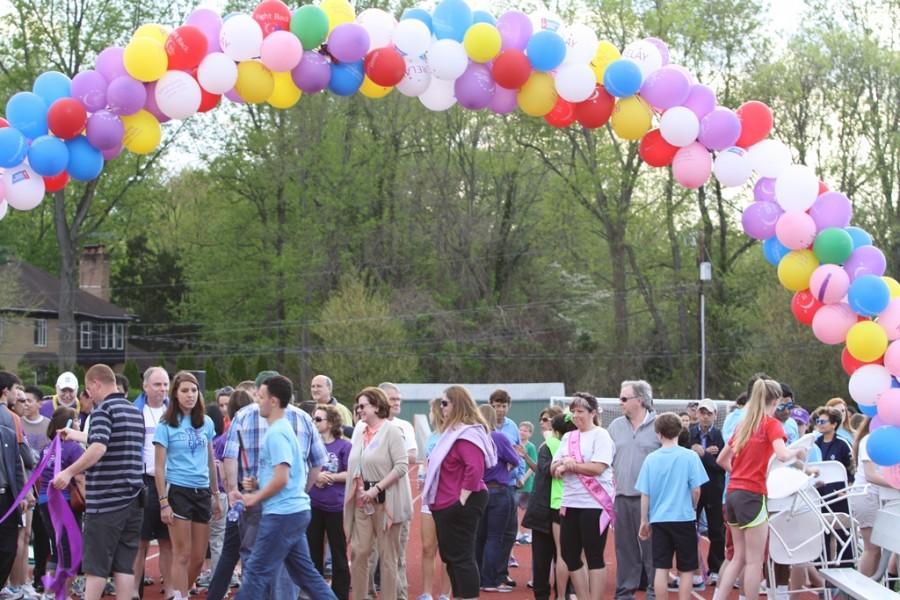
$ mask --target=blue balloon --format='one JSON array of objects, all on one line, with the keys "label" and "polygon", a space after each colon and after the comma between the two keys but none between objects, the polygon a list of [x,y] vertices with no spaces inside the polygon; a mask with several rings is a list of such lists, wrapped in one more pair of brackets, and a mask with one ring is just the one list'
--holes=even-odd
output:
[{"label": "blue balloon", "polygon": [[18,166],[25,159],[28,149],[27,141],[23,135],[16,129],[12,127],[0,128],[0,168],[12,168]]},{"label": "blue balloon", "polygon": [[472,12],[465,0],[442,0],[434,10],[432,18],[432,28],[436,39],[452,39],[462,43],[466,32],[473,23],[473,17]]},{"label": "blue balloon", "polygon": [[859,410],[866,416],[871,418],[877,415],[877,406],[873,405],[858,405]]},{"label": "blue balloon", "polygon": [[854,250],[862,246],[872,245],[873,240],[870,234],[861,228],[853,226],[845,227],[845,231],[850,234],[853,241],[853,248]]},{"label": "blue balloon", "polygon": [[566,52],[566,46],[565,42],[561,36],[553,31],[545,30],[536,33],[529,39],[526,49],[527,56],[533,68],[538,71],[549,71],[559,66],[565,58]]},{"label": "blue balloon", "polygon": [[349,96],[355,93],[363,83],[365,75],[364,68],[364,62],[362,60],[352,63],[335,63],[331,65],[331,78],[328,86],[330,91],[336,95],[341,96]]},{"label": "blue balloon", "polygon": [[32,92],[18,92],[9,99],[6,105],[6,117],[12,127],[16,127],[26,138],[35,139],[48,133],[47,116],[48,107],[42,98]]},{"label": "blue balloon", "polygon": [[57,99],[71,97],[71,79],[62,73],[53,71],[40,74],[35,81],[33,85],[33,92],[44,100],[45,103],[49,108]]},{"label": "blue balloon", "polygon": [[404,11],[400,20],[412,19],[416,19],[421,21],[427,25],[429,30],[433,32],[433,27],[431,14],[426,10],[419,8],[409,8]]},{"label": "blue balloon", "polygon": [[872,317],[876,316],[886,309],[891,300],[889,287],[883,278],[870,274],[860,276],[853,281],[848,292],[848,301],[851,308],[860,315],[867,317]]},{"label": "blue balloon", "polygon": [[481,10],[473,11],[473,23],[487,23],[491,25],[496,25],[496,20],[490,13]]},{"label": "blue balloon", "polygon": [[48,135],[39,137],[33,141],[28,152],[29,164],[36,173],[43,176],[55,176],[65,170],[69,162],[69,152],[65,142],[53,136]]},{"label": "blue balloon", "polygon": [[883,426],[872,432],[869,438],[867,448],[871,460],[880,466],[891,466],[900,463],[900,427],[892,426]]},{"label": "blue balloon", "polygon": [[622,98],[636,94],[640,89],[642,82],[642,74],[639,66],[634,61],[627,59],[618,59],[608,65],[604,75],[603,84],[607,91],[614,96]]},{"label": "blue balloon", "polygon": [[891,381],[891,387],[894,388],[900,388],[900,382],[897,378],[892,376]]},{"label": "blue balloon", "polygon": [[104,160],[101,152],[90,145],[86,137],[79,136],[66,142],[69,153],[69,158],[67,170],[71,178],[80,181],[89,181],[94,179],[99,176],[102,171],[104,164]]},{"label": "blue balloon", "polygon": [[763,242],[762,247],[763,254],[766,260],[773,266],[777,266],[780,262],[791,250],[784,245],[774,236]]}]

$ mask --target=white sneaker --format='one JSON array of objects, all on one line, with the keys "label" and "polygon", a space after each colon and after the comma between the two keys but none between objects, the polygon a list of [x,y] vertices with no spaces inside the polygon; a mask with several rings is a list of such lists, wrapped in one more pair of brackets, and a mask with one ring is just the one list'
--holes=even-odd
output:
[{"label": "white sneaker", "polygon": [[775,592],[775,600],[790,600],[790,595],[789,591],[788,586],[782,585],[777,585]]}]

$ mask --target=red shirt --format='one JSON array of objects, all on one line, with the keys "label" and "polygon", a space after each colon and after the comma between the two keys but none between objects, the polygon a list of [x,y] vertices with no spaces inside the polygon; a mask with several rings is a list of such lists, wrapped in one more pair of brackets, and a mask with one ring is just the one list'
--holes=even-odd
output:
[{"label": "red shirt", "polygon": [[485,456],[482,450],[470,441],[458,439],[441,463],[438,487],[434,503],[430,505],[430,510],[441,510],[449,507],[459,500],[461,490],[479,491],[486,489],[483,479],[485,467]]},{"label": "red shirt", "polygon": [[[743,490],[767,496],[766,478],[769,461],[774,453],[773,442],[778,439],[787,440],[781,423],[773,417],[765,416],[759,427],[751,436],[740,452],[734,455],[732,459],[732,468],[728,490]],[[742,423],[728,443],[733,448]]]}]

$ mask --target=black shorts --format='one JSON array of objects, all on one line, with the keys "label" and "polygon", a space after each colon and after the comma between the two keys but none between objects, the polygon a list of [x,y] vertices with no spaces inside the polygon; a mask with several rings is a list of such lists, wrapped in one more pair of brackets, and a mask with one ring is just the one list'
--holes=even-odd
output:
[{"label": "black shorts", "polygon": [[674,554],[676,561],[676,567],[679,572],[685,573],[694,571],[699,568],[698,546],[699,541],[695,521],[685,521],[681,522],[663,522],[651,524],[651,544],[654,569],[671,569]]},{"label": "black shorts", "polygon": [[170,484],[168,490],[168,502],[173,512],[173,516],[177,519],[199,523],[209,523],[212,516],[211,493],[209,488],[191,488]]},{"label": "black shorts", "polygon": [[727,524],[743,529],[751,528],[767,522],[768,516],[765,496],[754,492],[743,490],[732,490],[727,493],[725,505]]},{"label": "black shorts", "polygon": [[557,509],[551,509],[551,519],[552,523],[559,524],[560,524],[560,517],[559,510]]},{"label": "black shorts", "polygon": [[609,526],[600,534],[599,522],[602,512],[601,508],[574,508],[568,507],[561,516],[560,531],[560,553],[570,572],[579,570],[582,565],[582,554],[585,558],[589,570],[601,569],[605,567],[604,554]]},{"label": "black shorts", "polygon": [[143,516],[140,533],[140,540],[145,541],[156,539],[168,540],[169,535],[167,526],[162,522],[160,512],[160,504],[157,490],[155,484],[155,477],[144,474],[145,494],[145,500],[143,504]]},{"label": "black shorts", "polygon": [[135,497],[127,507],[111,512],[84,514],[84,540],[82,566],[84,574],[106,578],[114,573],[132,574],[139,543],[142,518],[141,498]]}]

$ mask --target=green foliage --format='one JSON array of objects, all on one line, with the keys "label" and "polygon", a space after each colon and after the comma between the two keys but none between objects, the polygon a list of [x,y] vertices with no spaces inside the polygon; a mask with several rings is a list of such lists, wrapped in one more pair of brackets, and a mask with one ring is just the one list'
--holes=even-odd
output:
[{"label": "green foliage", "polygon": [[55,386],[56,381],[60,375],[60,371],[55,363],[49,363],[45,368],[44,374],[44,378],[43,384],[48,385],[52,387]]},{"label": "green foliage", "polygon": [[84,378],[86,370],[85,367],[80,364],[76,364],[70,369],[76,377],[79,385],[83,387],[84,382]]},{"label": "green foliage", "polygon": [[177,357],[175,369],[177,371],[191,371],[196,370],[197,366],[196,359],[194,353],[190,351],[186,351]]},{"label": "green foliage", "polygon": [[252,380],[254,377],[250,372],[247,366],[243,355],[237,355],[232,358],[230,366],[229,375],[230,380],[236,385],[245,380]]},{"label": "green foliage", "polygon": [[132,359],[128,359],[125,363],[123,370],[123,374],[129,380],[129,391],[136,389],[140,391],[142,388],[142,375],[139,367],[136,361]]},{"label": "green foliage", "polygon": [[223,387],[223,383],[221,374],[216,363],[213,359],[208,357],[204,362],[203,368],[206,373],[206,386],[208,389],[213,391],[219,388]]},{"label": "green foliage", "polygon": [[36,383],[36,372],[33,366],[29,362],[23,359],[18,362],[15,372],[25,385],[32,385]]}]

